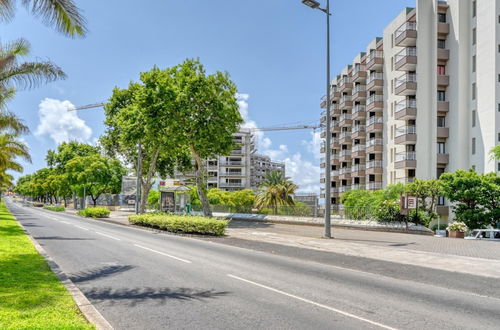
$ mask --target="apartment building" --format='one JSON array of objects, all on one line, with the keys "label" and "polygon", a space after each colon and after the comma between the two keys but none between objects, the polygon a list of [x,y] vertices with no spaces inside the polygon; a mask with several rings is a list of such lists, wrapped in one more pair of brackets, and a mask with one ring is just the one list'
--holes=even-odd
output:
[{"label": "apartment building", "polygon": [[[342,70],[331,83],[331,114],[332,132],[331,146],[321,145],[321,152],[331,152],[331,198],[333,210],[341,208],[339,197],[342,192],[360,188],[376,190],[397,182],[412,182],[415,178],[426,179],[439,177],[444,172],[473,168],[480,172],[500,171],[500,164],[490,159],[489,150],[500,142],[500,2],[493,0],[416,0],[416,8],[405,8],[385,29],[382,37],[377,37]],[[447,202],[440,198],[438,212],[445,217],[449,214]],[[326,96],[321,101],[321,107],[326,109]],[[327,122],[324,110],[320,122]],[[327,166],[323,158],[320,165],[323,169]],[[326,178],[322,175],[320,180],[323,184]],[[326,134],[323,127],[322,138]],[[321,197],[326,197],[322,189]]]},{"label": "apartment building", "polygon": [[[234,142],[237,146],[229,155],[221,156],[205,161],[207,173],[207,184],[208,188],[217,188],[227,191],[232,191],[257,188],[260,185],[266,174],[273,170],[281,171],[285,172],[285,166],[283,163],[273,162],[269,157],[257,154],[256,152],[253,134],[249,129],[242,129],[233,135]],[[190,172],[184,173],[176,172],[174,178],[182,181],[186,183],[194,183],[195,172]]]}]

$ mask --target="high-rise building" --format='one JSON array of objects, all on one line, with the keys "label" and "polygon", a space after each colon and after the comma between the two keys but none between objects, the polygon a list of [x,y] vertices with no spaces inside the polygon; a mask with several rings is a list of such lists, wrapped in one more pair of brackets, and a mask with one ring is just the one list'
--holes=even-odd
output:
[{"label": "high-rise building", "polygon": [[[426,179],[437,178],[444,172],[473,168],[480,173],[500,171],[500,164],[490,159],[489,151],[500,142],[500,2],[495,0],[416,0],[416,8],[405,8],[385,29],[382,37],[375,38],[331,83],[331,118],[327,119],[323,111],[320,121],[332,120],[332,133],[331,146],[322,145],[321,152],[331,152],[331,164],[326,165],[323,157],[321,167],[329,166],[332,172],[331,195],[334,210],[339,208],[340,193],[352,189],[362,188],[375,190],[397,182],[412,182],[415,178]],[[447,217],[449,210],[444,200],[440,198],[438,212]],[[321,99],[321,107],[326,109],[326,98]],[[320,180],[323,184],[326,178],[322,175]],[[322,138],[326,134],[323,127]]]},{"label": "high-rise building", "polygon": [[[285,172],[285,165],[282,163],[274,162],[267,156],[256,154],[254,139],[252,132],[248,129],[240,129],[239,132],[233,134],[234,141],[237,146],[229,155],[223,156],[219,156],[214,159],[210,159],[205,161],[207,173],[207,184],[208,188],[218,188],[222,190],[229,191],[258,188],[266,174],[274,170]],[[184,173],[176,172],[174,178],[182,181],[186,183],[194,183],[195,172],[190,172]]]}]

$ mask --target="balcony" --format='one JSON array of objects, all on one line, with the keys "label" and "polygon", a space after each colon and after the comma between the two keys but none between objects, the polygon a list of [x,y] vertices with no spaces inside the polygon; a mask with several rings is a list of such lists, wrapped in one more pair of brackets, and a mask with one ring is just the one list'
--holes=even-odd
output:
[{"label": "balcony", "polygon": [[351,189],[351,187],[346,185],[344,186],[339,187],[339,193],[344,193],[342,192],[350,191]]},{"label": "balcony", "polygon": [[218,184],[220,185],[218,186],[223,187],[236,187],[240,188],[244,187],[244,184],[241,182],[222,182]]},{"label": "balcony", "polygon": [[368,77],[366,84],[366,90],[369,91],[380,91],[383,89],[384,83],[384,77],[383,73],[379,73],[375,72],[376,73],[371,73]]},{"label": "balcony", "polygon": [[438,74],[437,77],[437,86],[440,87],[447,87],[449,84],[449,76],[447,75],[442,75]]},{"label": "balcony", "polygon": [[405,120],[412,119],[416,118],[417,110],[416,100],[406,100],[396,103],[395,108],[395,119],[398,120]]},{"label": "balcony", "polygon": [[381,160],[372,160],[366,162],[365,169],[367,175],[374,174],[382,174],[383,172],[383,161]]},{"label": "balcony", "polygon": [[361,85],[357,84],[359,85],[355,85],[352,92],[352,100],[353,102],[357,101],[361,101],[366,99],[366,87],[365,85]]},{"label": "balcony", "polygon": [[355,104],[352,110],[352,114],[351,116],[352,120],[357,120],[364,119],[366,116],[366,107],[363,105],[357,104],[356,106]]},{"label": "balcony", "polygon": [[383,109],[384,103],[383,99],[384,101],[383,95],[372,95],[368,97],[366,103],[366,111],[382,111]]},{"label": "balcony", "polygon": [[417,54],[416,47],[406,47],[401,51],[397,54],[395,55],[394,59],[395,63],[394,65],[394,69],[400,71],[414,71],[416,70],[417,62]]},{"label": "balcony", "polygon": [[383,117],[379,116],[371,116],[373,117],[369,117],[366,122],[366,131],[367,133],[374,132],[381,132],[383,129]]},{"label": "balcony", "polygon": [[449,60],[449,50],[447,49],[442,49],[438,48],[437,53],[437,57],[438,61],[444,62]]},{"label": "balcony", "polygon": [[352,119],[351,115],[352,114],[344,113],[340,116],[339,120],[339,124],[341,127],[344,126],[351,126],[352,124]]},{"label": "balcony", "polygon": [[354,145],[352,149],[351,156],[353,158],[364,158],[366,157],[366,153],[365,152],[366,148],[364,144],[356,144],[358,145]]},{"label": "balcony", "polygon": [[353,165],[351,169],[351,176],[359,177],[363,176],[364,178],[365,174],[365,165],[359,164],[355,164],[357,165]]},{"label": "balcony", "polygon": [[416,45],[417,33],[417,26],[416,22],[407,22],[397,29],[394,35],[395,43],[395,45],[400,46],[406,47],[410,46],[414,46]]},{"label": "balcony", "polygon": [[438,101],[437,104],[437,111],[443,113],[448,113],[449,111],[449,102],[445,101]]},{"label": "balcony", "polygon": [[339,107],[343,109],[344,108],[351,108],[352,106],[353,105],[351,96],[347,95],[342,95],[340,99],[339,106]]},{"label": "balcony", "polygon": [[396,129],[395,138],[395,144],[405,145],[408,144],[415,144],[417,139],[416,132],[416,127],[414,126],[404,126]]},{"label": "balcony", "polygon": [[440,165],[448,164],[449,162],[449,154],[442,153],[438,153],[437,156],[437,164],[442,164]]},{"label": "balcony", "polygon": [[370,182],[366,184],[366,189],[369,190],[381,190],[382,188],[382,182]]},{"label": "balcony", "polygon": [[382,153],[383,151],[383,139],[379,138],[377,138],[373,139],[367,140],[366,145],[366,153]]},{"label": "balcony", "polygon": [[366,62],[366,70],[378,70],[383,68],[384,60],[382,51],[377,51],[373,50],[367,55]]},{"label": "balcony", "polygon": [[340,97],[340,93],[339,89],[336,85],[332,85],[330,91],[331,98],[332,100],[336,100]]},{"label": "balcony", "polygon": [[229,176],[233,177],[244,176],[244,173],[242,172],[224,172],[220,173],[221,178],[222,177]]},{"label": "balcony", "polygon": [[395,164],[394,165],[396,169],[415,169],[416,167],[416,153],[414,152],[404,152],[396,154]]},{"label": "balcony", "polygon": [[405,184],[409,183],[414,182],[414,178],[409,177],[406,177],[402,178],[397,178],[395,179],[395,183],[400,183]]},{"label": "balcony", "polygon": [[320,108],[326,108],[327,102],[327,98],[325,94],[321,99],[320,102]]},{"label": "balcony", "polygon": [[448,35],[449,33],[450,28],[448,23],[438,22],[437,27],[437,32],[439,36],[444,37]]},{"label": "balcony", "polygon": [[344,92],[349,91],[353,88],[353,84],[350,78],[351,77],[345,76],[343,77],[342,77],[338,85],[338,89],[341,95]]},{"label": "balcony", "polygon": [[416,94],[417,86],[417,79],[416,74],[405,74],[395,79],[395,94],[401,96],[414,95]]},{"label": "balcony", "polygon": [[364,82],[366,79],[367,74],[366,69],[364,65],[355,65],[354,69],[353,70],[351,80],[353,83],[360,82]]},{"label": "balcony", "polygon": [[356,139],[365,138],[366,133],[366,129],[365,125],[355,125],[352,129],[352,133],[351,135],[353,139]]},{"label": "balcony", "polygon": [[220,165],[227,166],[242,166],[244,165],[242,161],[222,161],[221,160]]},{"label": "balcony", "polygon": [[339,142],[339,144],[350,144],[352,143],[351,132],[345,131],[343,132],[341,132]]},{"label": "balcony", "polygon": [[339,156],[340,156],[339,159],[340,162],[347,162],[351,160],[351,150],[349,149],[343,149],[345,150],[341,150]]},{"label": "balcony", "polygon": [[437,138],[448,138],[449,136],[449,128],[447,127],[437,127]]}]

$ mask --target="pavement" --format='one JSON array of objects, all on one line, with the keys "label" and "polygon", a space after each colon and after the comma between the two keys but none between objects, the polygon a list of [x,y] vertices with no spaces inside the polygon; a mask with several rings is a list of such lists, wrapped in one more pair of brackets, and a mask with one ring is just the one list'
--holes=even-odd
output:
[{"label": "pavement", "polygon": [[187,329],[199,328],[208,329],[333,329],[498,329],[500,322],[500,291],[497,278],[442,270],[315,249],[238,238],[231,235],[224,238],[200,238],[172,235],[79,217],[68,213],[58,213],[22,206],[8,201],[9,208],[30,234],[44,249],[80,290],[115,329],[160,329],[164,328]]}]

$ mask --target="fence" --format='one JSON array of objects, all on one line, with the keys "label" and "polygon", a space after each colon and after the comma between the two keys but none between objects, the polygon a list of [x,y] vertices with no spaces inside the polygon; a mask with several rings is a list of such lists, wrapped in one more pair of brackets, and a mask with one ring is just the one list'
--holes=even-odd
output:
[{"label": "fence", "polygon": [[[302,203],[300,205],[288,206],[268,206],[257,209],[250,205],[248,206],[219,205],[210,205],[212,212],[229,213],[240,213],[253,214],[274,215],[293,216],[302,217],[323,217],[323,211],[317,206],[313,206]],[[201,205],[193,205],[192,208],[193,211],[201,211],[202,209]]]}]

